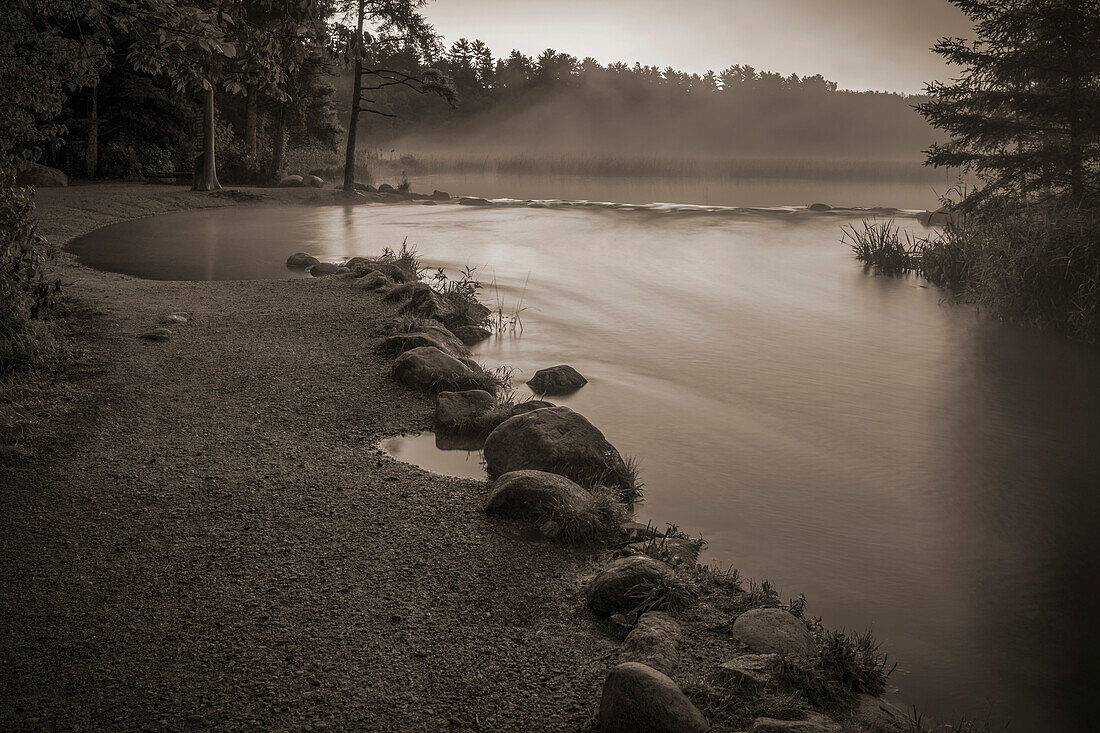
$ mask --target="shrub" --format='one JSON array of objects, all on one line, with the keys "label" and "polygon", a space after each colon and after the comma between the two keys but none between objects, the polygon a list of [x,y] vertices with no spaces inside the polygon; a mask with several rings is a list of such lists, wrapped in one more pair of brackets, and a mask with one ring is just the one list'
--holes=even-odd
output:
[{"label": "shrub", "polygon": [[32,216],[33,206],[28,188],[15,186],[13,172],[5,171],[0,179],[0,374],[5,374],[20,367],[32,365],[38,357],[37,347],[40,340],[34,337],[36,330],[32,324],[52,308],[56,294],[60,292],[60,280],[47,278],[45,268],[48,261],[54,258],[56,253],[36,231]]}]

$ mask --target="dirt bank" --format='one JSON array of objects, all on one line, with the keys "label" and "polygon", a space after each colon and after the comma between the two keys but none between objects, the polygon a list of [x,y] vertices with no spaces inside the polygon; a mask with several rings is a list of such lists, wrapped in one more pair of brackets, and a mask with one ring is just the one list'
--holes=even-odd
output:
[{"label": "dirt bank", "polygon": [[[373,447],[382,436],[427,425],[432,400],[398,385],[388,377],[389,361],[371,350],[394,306],[332,279],[235,282],[158,282],[102,273],[68,262],[58,266],[66,290],[62,320],[75,346],[74,362],[43,398],[46,407],[22,434],[23,454],[0,466],[0,538],[3,683],[2,729],[204,729],[577,730],[593,716],[615,644],[584,609],[581,576],[591,568],[583,557],[554,546],[530,544],[503,537],[481,513],[485,483],[439,477],[381,457]],[[120,184],[40,191],[41,232],[61,243],[106,223],[178,209],[236,204],[234,197],[167,187]],[[162,344],[135,338],[174,310],[190,312],[193,319]],[[263,191],[264,201],[314,201],[325,191]]]}]

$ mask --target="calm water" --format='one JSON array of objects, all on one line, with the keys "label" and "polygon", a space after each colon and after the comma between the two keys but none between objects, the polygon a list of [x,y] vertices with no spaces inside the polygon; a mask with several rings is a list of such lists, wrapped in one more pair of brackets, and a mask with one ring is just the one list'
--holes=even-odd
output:
[{"label": "calm water", "polygon": [[[673,523],[710,541],[704,561],[739,567],[746,575],[769,578],[789,597],[804,591],[812,610],[832,626],[873,630],[900,667],[892,678],[900,699],[943,721],[967,715],[1011,722],[1011,730],[1087,730],[1093,716],[1091,697],[1100,680],[1096,601],[1100,456],[1100,355],[1097,351],[985,322],[970,308],[946,305],[940,292],[917,281],[866,275],[838,241],[840,224],[856,219],[828,215],[760,213],[721,217],[603,210],[399,206],[351,208],[241,208],[176,214],[107,227],[73,246],[85,263],[152,278],[203,279],[286,277],[285,256],[301,249],[325,258],[377,253],[409,236],[430,267],[478,266],[487,301],[522,302],[524,330],[482,344],[478,359],[517,366],[520,382],[540,367],[569,362],[591,381],[578,394],[559,400],[589,417],[624,454],[638,455],[648,489],[639,519]],[[477,454],[436,452],[431,434],[395,447],[408,459],[434,454],[435,470],[480,475]],[[881,201],[883,205],[925,207],[927,202]],[[794,203],[830,199],[819,192]]]}]

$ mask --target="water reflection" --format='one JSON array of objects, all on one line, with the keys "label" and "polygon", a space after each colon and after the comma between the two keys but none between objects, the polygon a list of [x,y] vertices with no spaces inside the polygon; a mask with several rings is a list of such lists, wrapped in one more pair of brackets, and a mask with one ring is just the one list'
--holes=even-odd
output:
[{"label": "water reflection", "polygon": [[379,448],[392,457],[398,460],[418,466],[434,473],[449,476],[482,480],[486,478],[485,465],[480,448],[481,444],[443,436],[436,436],[431,430],[417,434],[392,437],[381,442]]}]

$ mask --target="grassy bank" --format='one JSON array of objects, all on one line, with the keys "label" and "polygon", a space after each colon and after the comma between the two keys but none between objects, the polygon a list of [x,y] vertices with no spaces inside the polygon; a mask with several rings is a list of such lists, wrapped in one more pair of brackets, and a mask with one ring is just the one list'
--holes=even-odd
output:
[{"label": "grassy bank", "polygon": [[1100,340],[1100,211],[1055,204],[1023,206],[993,201],[975,209],[932,236],[914,237],[902,232],[892,221],[873,221],[846,228],[844,238],[858,259],[883,274],[896,275],[913,272],[952,291],[957,299],[976,304],[997,318],[1060,332],[1089,343]]}]

